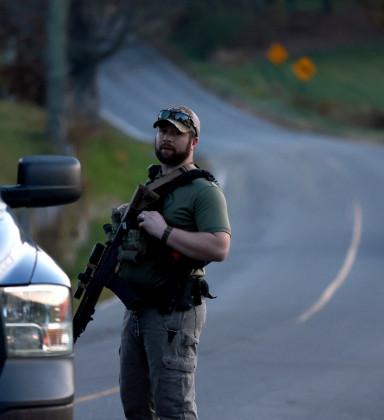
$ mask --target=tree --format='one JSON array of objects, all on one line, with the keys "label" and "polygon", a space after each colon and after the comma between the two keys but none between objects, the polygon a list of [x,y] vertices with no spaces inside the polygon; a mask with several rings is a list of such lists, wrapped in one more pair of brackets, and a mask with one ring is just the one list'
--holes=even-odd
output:
[{"label": "tree", "polygon": [[129,1],[110,2],[101,0],[71,0],[70,7],[68,28],[69,46],[68,54],[69,62],[69,70],[72,98],[72,111],[76,114],[80,112],[94,116],[97,93],[96,82],[97,66],[104,60],[115,52],[122,44],[127,35],[130,28],[129,15]]},{"label": "tree", "polygon": [[384,28],[384,0],[357,0],[357,2],[364,6],[371,14],[372,19],[375,25],[379,27]]},{"label": "tree", "polygon": [[68,120],[67,109],[67,33],[66,29],[67,23],[67,2],[60,0],[49,0],[46,20],[47,34],[47,48],[46,61],[47,65],[46,78],[46,101],[48,117],[47,120],[47,133],[56,144],[59,152],[66,155],[68,151],[67,132]]},{"label": "tree", "polygon": [[2,0],[0,3],[0,46],[5,60],[0,72],[0,90],[3,95],[7,95],[24,100],[32,100],[42,106],[45,102],[45,87],[44,64],[45,51],[44,46],[45,40],[44,19],[45,7],[44,0],[36,0],[32,2],[27,0]]},{"label": "tree", "polygon": [[72,95],[72,110],[77,114],[81,113],[86,117],[93,118],[96,114],[97,102],[97,89],[96,82],[98,66],[103,61],[115,53],[123,44],[128,42],[130,36],[142,36],[155,31],[165,24],[170,15],[177,12],[183,3],[172,0],[164,0],[160,3],[156,0],[149,0],[141,4],[133,0],[71,0],[70,4],[68,33],[69,41],[69,60],[70,66],[69,71]]},{"label": "tree", "polygon": [[[163,27],[167,25],[167,20],[184,7],[188,7],[191,0],[164,0],[160,3],[156,0],[149,0],[140,4],[133,0],[70,0],[68,12],[63,9],[62,16],[57,16],[59,26],[63,25],[67,13],[67,48],[69,108],[69,114],[72,118],[80,112],[91,118],[96,117],[97,107],[97,93],[96,84],[97,68],[101,62],[116,52],[128,39],[130,35],[145,36],[151,33],[161,33]],[[0,0],[0,47],[9,57],[0,76],[0,90],[18,98],[31,100],[46,106],[46,82],[48,77],[47,68],[61,61],[64,69],[66,65],[63,57],[59,58],[57,49],[65,50],[63,40],[59,41],[60,36],[56,24],[45,26],[45,19],[49,7],[63,7],[64,0],[22,0]],[[60,42],[62,46],[46,48],[49,37],[51,43]],[[47,51],[57,55],[49,58]],[[46,32],[43,28],[51,28]],[[55,71],[59,70],[59,64]]]},{"label": "tree", "polygon": [[[333,0],[319,0],[319,5],[324,14],[328,14],[332,13],[333,9]],[[293,13],[297,10],[297,4],[301,1],[293,0],[285,0],[285,6],[288,12]],[[257,4],[262,6],[263,7],[267,5],[271,5],[275,3],[275,0],[255,0]],[[304,0],[302,3],[306,2]]]}]

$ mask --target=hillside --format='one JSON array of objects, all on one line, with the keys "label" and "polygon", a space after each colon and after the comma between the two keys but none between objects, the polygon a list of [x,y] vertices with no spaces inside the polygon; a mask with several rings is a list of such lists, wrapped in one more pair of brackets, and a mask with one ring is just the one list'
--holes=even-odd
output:
[{"label": "hillside", "polygon": [[[237,17],[233,21],[232,34],[230,38],[219,36],[228,29],[228,20],[221,18],[223,27],[214,33],[208,29],[197,39],[192,36],[197,30],[192,24],[199,26],[199,20],[182,20],[170,30],[165,43],[162,39],[151,40],[155,47],[175,62],[184,70],[214,92],[250,112],[278,123],[306,130],[318,131],[349,138],[369,138],[381,141],[384,137],[382,131],[384,127],[384,84],[380,70],[384,65],[384,29],[379,26],[380,14],[370,12],[353,2],[339,1],[331,14],[325,14],[313,7],[290,14],[271,8],[268,13]],[[300,57],[308,57],[315,67],[315,76],[303,84],[292,72],[292,67]],[[272,43],[278,43],[287,50],[288,58],[282,65],[275,66],[267,60],[266,53]],[[319,2],[295,2],[299,4],[319,4]],[[209,28],[209,21],[203,28]],[[183,37],[179,32],[183,27]]]}]

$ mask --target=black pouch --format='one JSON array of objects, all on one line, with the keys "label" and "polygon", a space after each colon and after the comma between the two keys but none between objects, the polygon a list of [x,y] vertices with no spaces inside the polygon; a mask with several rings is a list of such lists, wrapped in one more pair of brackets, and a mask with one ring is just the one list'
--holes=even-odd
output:
[{"label": "black pouch", "polygon": [[173,283],[168,283],[156,291],[156,300],[159,311],[162,314],[166,314],[172,312],[172,310],[176,308],[180,311],[186,311],[195,306],[198,306],[202,304],[202,296],[211,299],[217,298],[210,295],[208,284],[205,279],[199,277],[189,276],[182,283],[172,282]]},{"label": "black pouch", "polygon": [[182,295],[178,305],[178,310],[185,311],[190,309],[194,306],[201,304],[201,296],[200,299],[200,303],[197,302],[196,295],[199,291],[199,284],[200,280],[195,277],[189,276],[185,282]]},{"label": "black pouch", "polygon": [[209,286],[205,279],[198,277],[189,276],[185,284],[181,298],[178,307],[178,309],[183,311],[188,310],[194,306],[202,305],[202,297],[206,297],[210,299],[216,298],[211,295],[209,291]]},{"label": "black pouch", "polygon": [[159,313],[163,314],[167,314],[171,313],[177,304],[178,298],[178,289],[172,285],[167,283],[159,288],[156,292],[156,302],[158,307]]}]

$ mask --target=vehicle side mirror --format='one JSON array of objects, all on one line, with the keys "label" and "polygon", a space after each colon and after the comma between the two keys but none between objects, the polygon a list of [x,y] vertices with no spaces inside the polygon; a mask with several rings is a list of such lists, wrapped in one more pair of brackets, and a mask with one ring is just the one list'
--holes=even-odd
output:
[{"label": "vehicle side mirror", "polygon": [[2,199],[12,208],[25,207],[40,207],[53,206],[71,203],[77,200],[81,194],[81,165],[75,157],[67,156],[40,155],[38,156],[29,156],[20,158],[18,166],[17,186],[0,186],[0,194]]}]

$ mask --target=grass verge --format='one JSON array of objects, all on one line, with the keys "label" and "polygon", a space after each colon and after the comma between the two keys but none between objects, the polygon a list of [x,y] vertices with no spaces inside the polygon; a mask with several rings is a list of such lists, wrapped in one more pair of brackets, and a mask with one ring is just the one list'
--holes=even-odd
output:
[{"label": "grass verge", "polygon": [[[331,48],[308,51],[304,53],[289,55],[286,61],[280,65],[273,65],[267,58],[265,54],[259,53],[252,55],[248,52],[241,55],[238,51],[227,51],[221,55],[217,54],[209,60],[200,60],[184,56],[176,60],[188,72],[197,76],[201,83],[221,96],[254,113],[278,123],[301,129],[322,132],[349,138],[369,138],[384,142],[384,84],[380,70],[384,65],[384,41]],[[316,73],[311,79],[305,82],[298,79],[291,68],[303,56],[308,57],[315,65]]]},{"label": "grass verge", "polygon": [[[78,223],[71,241],[75,246],[76,252],[66,253],[66,259],[63,264],[69,276],[77,282],[77,274],[85,269],[91,250],[96,242],[104,243],[106,237],[102,228],[103,224],[111,222],[111,212],[112,208],[129,201],[138,183],[144,183],[147,177],[146,169],[150,164],[155,162],[152,145],[140,142],[124,135],[108,125],[104,124],[91,136],[86,137],[76,132],[75,136],[76,154],[82,164],[82,170],[84,182],[84,194],[82,199],[74,206]],[[113,294],[104,290],[103,297]],[[67,216],[67,221],[71,216]]]},{"label": "grass verge", "polygon": [[44,134],[46,115],[44,111],[37,107],[26,104],[15,104],[3,101],[0,101],[0,143],[1,147],[0,160],[0,181],[1,185],[16,183],[17,167],[19,158],[24,155],[48,153],[46,154],[52,154],[55,150],[50,144]]},{"label": "grass verge", "polygon": [[[78,202],[60,207],[60,211],[53,224],[40,225],[31,229],[31,234],[43,249],[47,250],[66,272],[75,286],[78,273],[84,270],[93,247],[96,242],[104,243],[106,238],[102,228],[103,224],[110,222],[111,208],[125,202],[129,201],[138,182],[145,182],[147,176],[146,167],[155,162],[152,145],[139,142],[122,134],[107,124],[102,124],[97,127],[85,127],[77,126],[71,133],[73,153],[79,160],[82,166],[83,194]],[[43,109],[25,104],[16,104],[0,101],[0,131],[1,135],[0,178],[2,184],[16,184],[17,166],[19,157],[34,154],[55,154],[55,149],[44,134],[46,115]],[[29,220],[44,219],[45,209],[23,210]],[[110,295],[107,290],[103,297]],[[39,213],[44,217],[36,217]]]}]

